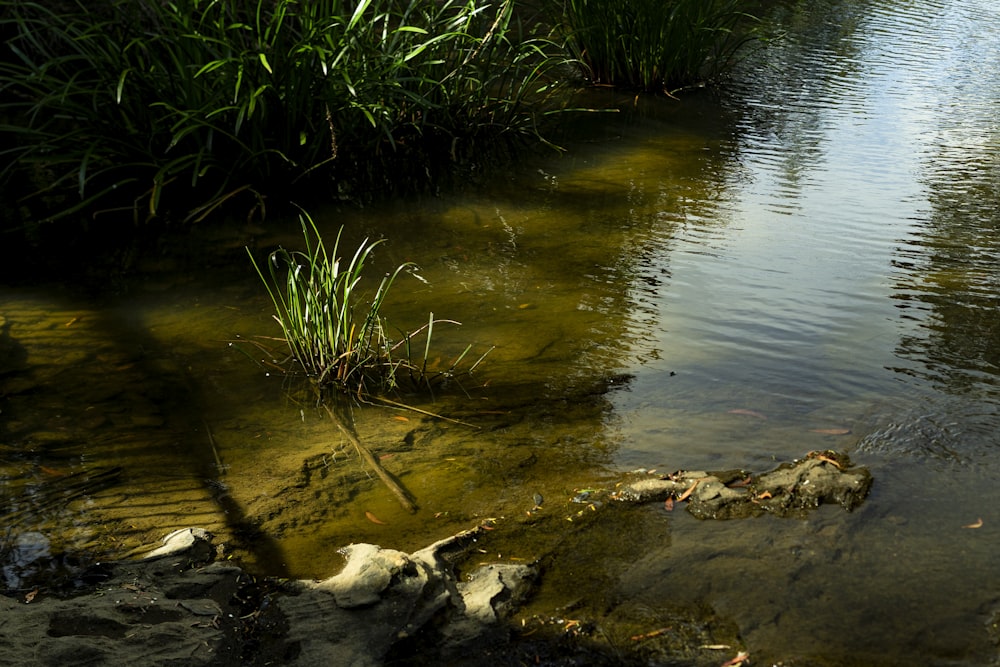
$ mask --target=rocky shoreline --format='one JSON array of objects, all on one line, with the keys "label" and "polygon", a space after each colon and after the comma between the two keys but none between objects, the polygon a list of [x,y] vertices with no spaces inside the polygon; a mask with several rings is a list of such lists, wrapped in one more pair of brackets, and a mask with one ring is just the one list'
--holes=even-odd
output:
[{"label": "rocky shoreline", "polygon": [[[402,665],[432,662],[455,665],[623,665],[676,664],[650,659],[650,655],[613,646],[587,620],[535,619],[530,628],[510,621],[543,573],[539,563],[486,562],[457,575],[458,568],[493,526],[483,523],[409,554],[369,544],[352,544],[340,550],[347,563],[339,573],[320,582],[256,577],[225,558],[224,545],[216,545],[208,532],[197,527],[175,531],[141,560],[97,563],[75,569],[70,582],[55,581],[0,597],[0,665],[301,665]],[[767,512],[785,514],[835,502],[850,510],[864,500],[872,481],[866,469],[851,469],[847,457],[823,451],[764,474],[683,472],[662,476],[637,473],[615,486],[578,499],[587,509],[600,513],[615,504],[687,502],[688,511],[700,518],[736,518]],[[718,651],[726,650],[729,665],[749,664],[740,646],[718,647],[701,639],[686,647],[663,647],[664,652],[680,651],[692,659],[686,664],[722,664]],[[650,634],[632,638],[635,645],[657,638]]]}]

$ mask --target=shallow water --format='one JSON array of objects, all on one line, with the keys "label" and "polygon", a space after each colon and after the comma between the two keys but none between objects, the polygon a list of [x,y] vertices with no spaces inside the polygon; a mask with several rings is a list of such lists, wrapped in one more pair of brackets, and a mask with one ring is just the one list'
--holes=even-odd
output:
[{"label": "shallow water", "polygon": [[[0,289],[2,384],[0,463],[8,508],[4,580],[13,589],[52,551],[130,554],[174,528],[201,524],[240,545],[236,554],[266,572],[302,577],[327,576],[340,565],[336,547],[362,540],[410,550],[489,518],[497,519],[482,558],[544,559],[546,574],[525,615],[595,617],[615,642],[674,623],[679,608],[703,619],[706,642],[745,646],[757,664],[994,664],[1000,579],[995,564],[998,487],[998,291],[1000,12],[985,0],[904,2],[842,2],[771,9],[788,36],[743,66],[722,93],[693,92],[678,101],[621,99],[622,113],[588,116],[567,129],[565,156],[538,155],[507,175],[474,180],[462,192],[356,210],[345,207],[313,212],[328,238],[344,223],[351,247],[366,236],[387,238],[376,258],[381,271],[412,260],[420,271],[402,278],[385,310],[400,329],[418,328],[430,313],[464,323],[434,334],[442,365],[471,343],[477,354],[495,346],[475,376],[430,396],[405,396],[407,402],[465,424],[377,406],[352,409],[357,432],[417,499],[422,509],[410,516],[369,473],[299,387],[248,360],[263,357],[246,339],[277,334],[265,294],[243,252],[298,244],[294,231],[237,227],[202,233],[187,247],[142,260],[121,294],[85,299],[66,289]],[[579,489],[611,486],[625,470],[742,469],[758,471],[825,447],[846,451],[875,475],[873,494],[854,514],[826,506],[804,518],[709,522],[658,507],[588,512],[568,501]],[[119,470],[76,492],[77,474]]]}]

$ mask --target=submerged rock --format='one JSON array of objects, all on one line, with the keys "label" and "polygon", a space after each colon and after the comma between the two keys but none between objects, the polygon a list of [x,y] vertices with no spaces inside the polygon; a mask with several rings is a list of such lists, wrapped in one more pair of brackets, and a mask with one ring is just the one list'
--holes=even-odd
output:
[{"label": "submerged rock", "polygon": [[669,502],[688,500],[687,509],[694,516],[704,519],[726,519],[753,516],[769,513],[781,516],[797,515],[826,503],[838,504],[848,511],[854,510],[868,495],[872,482],[871,473],[865,467],[852,467],[848,456],[832,452],[810,452],[804,459],[783,464],[774,470],[759,474],[746,473],[742,471],[711,472],[699,471],[681,471],[665,477],[640,479],[622,484],[612,495],[613,499],[630,502],[664,501]]}]

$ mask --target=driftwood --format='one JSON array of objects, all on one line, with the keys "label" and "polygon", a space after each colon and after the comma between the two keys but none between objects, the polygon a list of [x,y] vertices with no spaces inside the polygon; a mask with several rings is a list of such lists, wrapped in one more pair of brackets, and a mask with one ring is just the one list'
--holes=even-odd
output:
[{"label": "driftwood", "polygon": [[358,437],[327,403],[322,403],[325,410],[338,428],[351,443],[361,457],[374,471],[382,481],[398,499],[404,509],[412,513],[417,510],[417,506],[411,496],[379,462],[369,449],[363,445]]}]

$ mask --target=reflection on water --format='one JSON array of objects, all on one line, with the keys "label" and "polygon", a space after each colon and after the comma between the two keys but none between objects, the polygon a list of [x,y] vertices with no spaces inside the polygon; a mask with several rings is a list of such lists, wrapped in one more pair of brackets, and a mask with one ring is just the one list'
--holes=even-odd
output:
[{"label": "reflection on water", "polygon": [[[184,525],[202,525],[233,541],[257,568],[299,576],[324,576],[340,565],[336,547],[361,540],[411,550],[489,517],[499,520],[488,547],[509,558],[546,558],[546,577],[528,612],[549,616],[569,604],[622,640],[677,622],[678,608],[705,615],[727,640],[744,642],[755,661],[803,664],[985,664],[996,658],[988,629],[998,609],[991,527],[997,522],[998,334],[1000,147],[995,111],[1000,94],[1000,15],[986,0],[890,2],[843,0],[822,6],[778,2],[770,11],[789,36],[743,66],[723,93],[692,93],[681,101],[621,99],[623,113],[589,116],[567,131],[565,157],[539,156],[513,172],[436,199],[313,212],[327,235],[346,223],[346,243],[385,236],[376,257],[380,272],[412,260],[420,271],[402,277],[386,308],[395,326],[412,330],[434,315],[463,321],[462,327],[436,330],[433,363],[444,366],[470,342],[479,352],[496,345],[478,375],[432,396],[403,396],[404,401],[464,423],[362,404],[351,411],[358,435],[417,498],[421,511],[408,515],[369,473],[295,383],[266,373],[228,343],[240,337],[277,334],[266,297],[240,247],[247,242],[258,252],[299,243],[295,230],[236,228],[201,237],[203,246],[141,265],[124,295],[86,304],[64,292],[6,290],[0,296],[0,481],[8,512],[20,512],[0,544],[6,565],[24,561],[34,547],[122,554]],[[758,470],[823,447],[845,449],[874,471],[874,494],[855,514],[824,508],[804,519],[706,522],[658,508],[603,512],[581,521],[569,500],[582,488],[609,485],[630,468]],[[83,473],[97,481],[66,502],[58,501]]]}]

